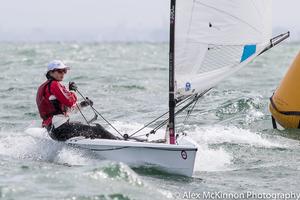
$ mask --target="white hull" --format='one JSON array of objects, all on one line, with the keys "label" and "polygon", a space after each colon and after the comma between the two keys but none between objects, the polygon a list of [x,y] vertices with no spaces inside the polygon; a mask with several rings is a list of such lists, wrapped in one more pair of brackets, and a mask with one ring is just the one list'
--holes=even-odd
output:
[{"label": "white hull", "polygon": [[116,140],[98,139],[88,139],[80,137],[72,138],[66,141],[66,143],[73,146],[73,147],[86,149],[91,150],[98,154],[100,156],[105,159],[123,162],[133,167],[144,166],[152,166],[160,169],[167,172],[187,176],[192,176],[193,172],[197,148],[193,141],[189,141],[187,138],[183,137],[178,139],[179,144],[175,145],[160,143],[139,142],[131,141]]}]

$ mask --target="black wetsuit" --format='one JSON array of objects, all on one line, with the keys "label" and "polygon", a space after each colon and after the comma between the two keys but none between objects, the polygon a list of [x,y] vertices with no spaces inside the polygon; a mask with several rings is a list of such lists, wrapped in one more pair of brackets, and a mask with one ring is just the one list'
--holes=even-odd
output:
[{"label": "black wetsuit", "polygon": [[94,139],[96,138],[107,139],[118,139],[115,136],[106,130],[100,125],[99,124],[91,125],[86,125],[79,122],[66,122],[57,128],[51,129],[53,130],[48,130],[49,132],[50,137],[55,140],[61,141],[65,141],[73,137],[81,136]]}]

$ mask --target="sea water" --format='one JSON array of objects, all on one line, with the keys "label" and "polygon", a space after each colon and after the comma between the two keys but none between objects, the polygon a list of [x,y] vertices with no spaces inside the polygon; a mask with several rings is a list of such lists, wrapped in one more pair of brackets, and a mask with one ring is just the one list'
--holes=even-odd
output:
[{"label": "sea water", "polygon": [[[62,59],[72,67],[65,76],[64,84],[73,81],[77,83],[80,92],[94,101],[94,107],[121,132],[130,134],[161,114],[168,110],[168,43],[0,43],[0,50],[0,183],[0,199],[20,199],[24,200],[41,199],[87,200],[106,199],[247,199],[271,199],[296,198],[300,191],[300,130],[273,130],[268,109],[269,99],[281,80],[300,47],[299,43],[288,43],[277,47],[264,54],[234,75],[225,80],[199,100],[188,121],[182,125],[186,113],[182,113],[177,119],[180,131],[184,131],[198,143],[198,150],[193,178],[189,178],[165,173],[155,169],[142,167],[132,169],[124,163],[98,159],[92,152],[75,149],[49,139],[45,132],[30,131],[29,127],[39,127],[41,123],[35,103],[36,88],[45,80],[46,63],[54,59]],[[83,113],[89,118],[93,118],[93,113],[87,108]],[[79,114],[74,116],[74,120],[83,120]],[[109,128],[103,120],[99,119],[98,122]],[[143,134],[151,130],[150,126]]]}]

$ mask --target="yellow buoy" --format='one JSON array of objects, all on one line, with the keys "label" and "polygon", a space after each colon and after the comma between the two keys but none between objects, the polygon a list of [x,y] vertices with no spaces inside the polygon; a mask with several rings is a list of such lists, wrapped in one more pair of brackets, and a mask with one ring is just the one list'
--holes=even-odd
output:
[{"label": "yellow buoy", "polygon": [[300,128],[300,70],[300,52],[299,52],[284,78],[277,89],[273,95],[270,99],[271,101],[269,107],[271,113],[273,117],[282,127],[287,128]]}]

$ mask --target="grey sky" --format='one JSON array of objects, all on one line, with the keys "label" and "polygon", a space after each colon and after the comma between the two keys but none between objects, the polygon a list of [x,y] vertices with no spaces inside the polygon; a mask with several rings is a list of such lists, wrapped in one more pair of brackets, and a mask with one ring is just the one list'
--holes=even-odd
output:
[{"label": "grey sky", "polygon": [[[20,40],[24,41],[28,40],[32,41],[49,40],[85,40],[89,41],[116,40],[142,40],[159,41],[166,40],[168,35],[169,0],[0,0],[0,40],[12,40],[16,41]],[[290,30],[292,31],[292,39],[300,39],[300,24],[298,21],[300,17],[300,0],[273,0],[273,24],[275,32]]]}]

